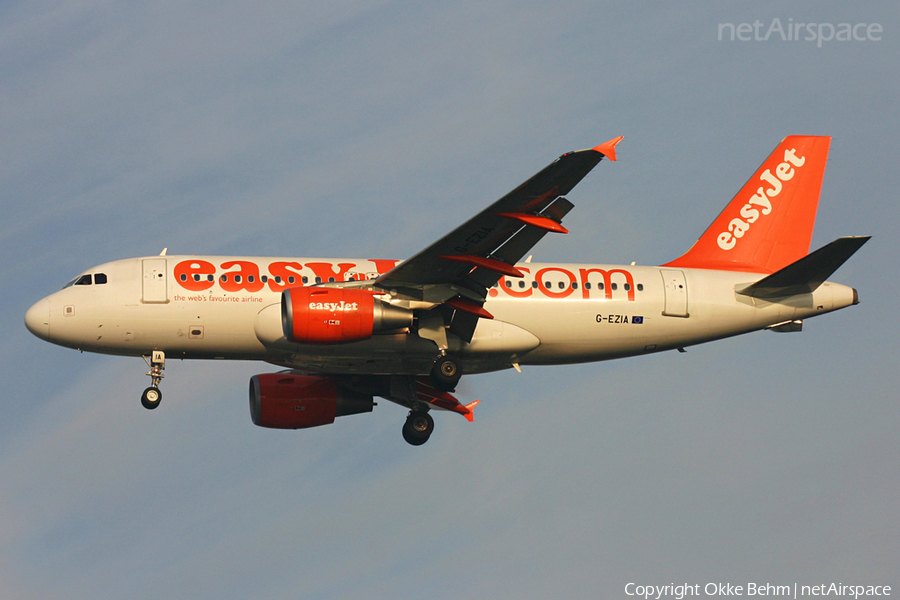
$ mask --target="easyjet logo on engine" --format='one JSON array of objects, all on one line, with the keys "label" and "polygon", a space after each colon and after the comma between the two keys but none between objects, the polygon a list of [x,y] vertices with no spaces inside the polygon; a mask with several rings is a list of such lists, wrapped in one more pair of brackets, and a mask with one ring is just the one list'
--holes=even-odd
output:
[{"label": "easyjet logo on engine", "polygon": [[310,302],[308,306],[310,310],[323,310],[331,312],[345,312],[358,310],[358,303],[356,302],[349,303],[342,301],[338,303],[318,302]]},{"label": "easyjet logo on engine", "polygon": [[765,185],[758,188],[755,194],[750,197],[740,210],[740,218],[735,217],[729,223],[726,231],[721,232],[717,237],[717,243],[720,248],[727,251],[735,247],[738,239],[742,238],[759,218],[770,214],[773,210],[772,201],[776,199],[783,190],[783,183],[792,179],[796,174],[795,169],[803,166],[806,161],[805,157],[797,157],[795,148],[784,151],[784,161],[777,165],[774,174],[768,168],[760,174],[759,178]]}]

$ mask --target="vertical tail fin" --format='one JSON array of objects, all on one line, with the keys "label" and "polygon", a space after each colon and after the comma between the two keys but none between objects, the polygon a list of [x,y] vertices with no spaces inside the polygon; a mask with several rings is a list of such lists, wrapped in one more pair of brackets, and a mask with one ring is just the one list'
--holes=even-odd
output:
[{"label": "vertical tail fin", "polygon": [[808,254],[831,137],[822,136],[789,136],[782,141],[688,252],[663,266],[772,273],[800,259]]}]

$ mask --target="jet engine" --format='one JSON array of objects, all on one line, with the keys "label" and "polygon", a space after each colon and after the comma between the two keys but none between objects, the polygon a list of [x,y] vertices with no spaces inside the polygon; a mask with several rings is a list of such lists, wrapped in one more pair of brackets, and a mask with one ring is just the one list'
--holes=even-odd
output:
[{"label": "jet engine", "polygon": [[333,423],[336,417],[373,411],[373,396],[349,389],[336,378],[324,376],[287,373],[271,373],[252,376],[250,381],[249,392],[251,418],[255,425],[268,428],[285,429],[296,429],[313,427]]},{"label": "jet engine", "polygon": [[282,295],[282,324],[285,337],[291,342],[319,344],[349,342],[367,339],[377,332],[406,328],[412,324],[413,315],[411,311],[382,302],[372,292],[356,289],[302,287],[285,290]]}]

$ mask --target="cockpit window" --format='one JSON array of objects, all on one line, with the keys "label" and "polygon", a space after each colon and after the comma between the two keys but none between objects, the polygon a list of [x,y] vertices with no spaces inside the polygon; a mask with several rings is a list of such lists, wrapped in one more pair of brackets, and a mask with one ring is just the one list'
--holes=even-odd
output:
[{"label": "cockpit window", "polygon": [[[66,284],[63,289],[70,287],[74,285],[92,285],[92,274],[86,274],[75,278]],[[97,284],[106,283],[106,274],[97,274]]]},{"label": "cockpit window", "polygon": [[94,283],[97,285],[106,284],[107,282],[107,278],[106,274],[102,273],[98,273],[94,275]]}]

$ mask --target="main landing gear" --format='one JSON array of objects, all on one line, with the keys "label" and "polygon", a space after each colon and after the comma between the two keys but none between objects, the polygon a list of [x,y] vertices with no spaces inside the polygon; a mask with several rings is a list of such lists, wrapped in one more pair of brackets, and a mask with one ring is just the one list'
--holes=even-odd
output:
[{"label": "main landing gear", "polygon": [[463,373],[462,368],[458,360],[448,355],[442,355],[435,361],[430,374],[430,379],[433,386],[440,391],[453,391],[458,383]]},{"label": "main landing gear", "polygon": [[145,389],[141,397],[141,403],[147,410],[152,410],[158,407],[162,399],[162,394],[158,387],[164,376],[162,372],[165,368],[165,353],[161,351],[153,351],[150,358],[146,356],[142,357],[151,369],[146,374],[151,377],[151,386]]},{"label": "main landing gear", "polygon": [[405,441],[412,445],[418,446],[427,442],[434,429],[434,423],[433,419],[427,412],[419,410],[412,410],[409,414],[405,423],[402,429],[402,434]]},{"label": "main landing gear", "polygon": [[[434,430],[434,420],[428,413],[429,406],[426,402],[434,403],[443,408],[450,410],[459,405],[457,400],[445,393],[454,390],[462,375],[462,367],[457,359],[442,353],[434,362],[428,379],[421,378],[418,383],[413,376],[399,377],[392,380],[392,388],[391,400],[410,407],[410,412],[402,428],[402,434],[405,441],[411,445],[418,446],[427,442]],[[397,381],[397,387],[393,385]]]},{"label": "main landing gear", "polygon": [[410,411],[402,429],[402,434],[405,441],[411,445],[418,446],[427,442],[434,430],[434,421],[428,412],[430,408],[434,407],[457,413],[472,421],[472,409],[478,402],[463,405],[454,397],[448,393],[454,390],[461,378],[463,371],[459,360],[442,352],[433,363],[429,377],[405,375],[390,377],[390,392],[385,397],[399,404],[409,407]]}]

